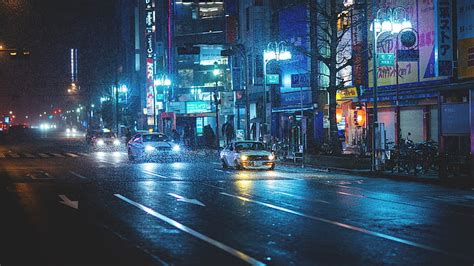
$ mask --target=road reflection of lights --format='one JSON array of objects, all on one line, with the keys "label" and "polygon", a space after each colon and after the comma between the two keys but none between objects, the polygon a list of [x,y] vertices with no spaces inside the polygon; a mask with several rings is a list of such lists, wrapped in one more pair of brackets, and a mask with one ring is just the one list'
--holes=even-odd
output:
[{"label": "road reflection of lights", "polygon": [[142,170],[151,172],[155,171],[158,167],[158,164],[154,163],[145,163],[140,166],[142,166]]},{"label": "road reflection of lights", "polygon": [[103,152],[97,152],[96,155],[99,159],[103,159],[105,157],[105,153]]},{"label": "road reflection of lights", "polygon": [[115,157],[116,157],[116,158],[121,156],[121,153],[117,151],[116,151],[111,154]]},{"label": "road reflection of lights", "polygon": [[235,182],[237,189],[241,194],[247,194],[252,191],[253,185],[253,181],[251,180],[239,180]]},{"label": "road reflection of lights", "polygon": [[180,170],[178,169],[183,169],[185,168],[185,164],[181,162],[175,162],[171,164],[171,166],[173,169]]}]

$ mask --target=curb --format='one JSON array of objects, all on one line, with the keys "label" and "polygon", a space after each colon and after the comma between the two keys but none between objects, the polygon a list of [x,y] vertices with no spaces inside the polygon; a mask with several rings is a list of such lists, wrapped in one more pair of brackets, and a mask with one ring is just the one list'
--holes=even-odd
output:
[{"label": "curb", "polygon": [[[435,178],[430,178],[415,176],[402,175],[384,172],[373,172],[369,169],[351,169],[335,167],[325,167],[309,164],[304,164],[307,166],[315,168],[315,169],[335,173],[339,173],[350,174],[364,177],[389,179],[399,181],[404,181],[421,183],[435,185],[443,186],[453,188],[470,190],[474,190],[474,179],[459,179],[447,178],[443,179]],[[297,166],[301,164],[291,162],[280,162],[278,163],[285,165]]]}]

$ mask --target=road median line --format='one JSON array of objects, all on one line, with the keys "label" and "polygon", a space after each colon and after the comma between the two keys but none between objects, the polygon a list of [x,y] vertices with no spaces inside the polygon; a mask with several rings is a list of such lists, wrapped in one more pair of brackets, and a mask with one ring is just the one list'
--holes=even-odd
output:
[{"label": "road median line", "polygon": [[173,226],[182,231],[187,233],[224,251],[252,265],[256,265],[260,266],[267,265],[249,256],[244,253],[226,245],[205,235],[174,220],[164,215],[157,212],[152,209],[130,199],[120,194],[114,194],[114,196],[129,204],[138,208],[155,217]]}]

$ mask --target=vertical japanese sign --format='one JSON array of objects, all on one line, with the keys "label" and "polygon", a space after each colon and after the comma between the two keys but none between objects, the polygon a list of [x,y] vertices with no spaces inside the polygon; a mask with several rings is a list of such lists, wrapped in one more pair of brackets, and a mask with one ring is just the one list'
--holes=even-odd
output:
[{"label": "vertical japanese sign", "polygon": [[353,61],[352,70],[352,82],[354,86],[367,86],[367,53],[366,40],[365,36],[367,36],[367,20],[366,11],[357,9],[353,11],[352,19],[353,19],[351,32],[352,38],[352,57]]},{"label": "vertical japanese sign", "polygon": [[470,78],[474,77],[474,3],[470,0],[457,0],[458,17],[458,30],[458,72],[459,78]]},{"label": "vertical japanese sign", "polygon": [[154,0],[144,0],[145,6],[145,40],[146,62],[146,105],[148,117],[154,113],[154,73],[155,43],[155,32],[156,28],[155,21]]},{"label": "vertical japanese sign", "polygon": [[453,42],[452,11],[452,0],[438,0],[436,9],[437,29],[437,66],[438,76],[451,76],[453,67]]}]

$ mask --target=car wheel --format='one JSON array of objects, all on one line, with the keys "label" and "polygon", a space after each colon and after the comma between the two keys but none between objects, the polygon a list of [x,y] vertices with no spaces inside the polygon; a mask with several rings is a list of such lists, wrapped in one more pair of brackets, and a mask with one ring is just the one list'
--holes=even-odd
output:
[{"label": "car wheel", "polygon": [[134,161],[135,159],[135,157],[134,157],[132,152],[129,148],[128,151],[128,157],[129,161]]},{"label": "car wheel", "polygon": [[228,169],[228,166],[225,160],[226,159],[221,159],[222,163],[222,168],[224,169]]},{"label": "car wheel", "polygon": [[242,170],[242,166],[237,162],[239,161],[235,161],[235,169],[238,170]]}]

